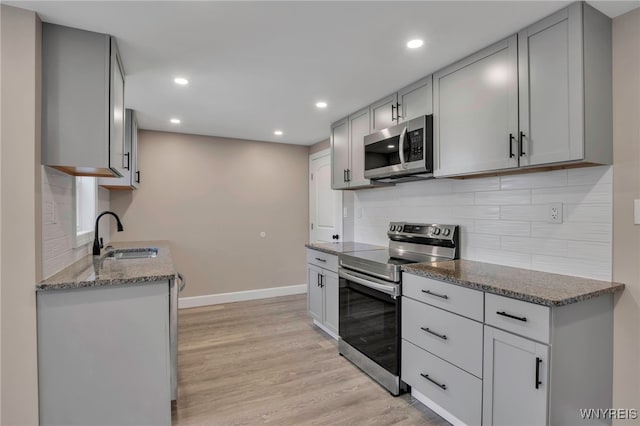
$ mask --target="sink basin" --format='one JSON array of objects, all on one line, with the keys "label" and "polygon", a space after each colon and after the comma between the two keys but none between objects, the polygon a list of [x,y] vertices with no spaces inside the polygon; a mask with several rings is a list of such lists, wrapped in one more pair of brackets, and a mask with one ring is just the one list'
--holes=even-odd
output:
[{"label": "sink basin", "polygon": [[118,249],[109,252],[105,255],[105,259],[123,260],[128,259],[155,258],[158,254],[158,248],[146,247],[148,248],[140,248]]}]

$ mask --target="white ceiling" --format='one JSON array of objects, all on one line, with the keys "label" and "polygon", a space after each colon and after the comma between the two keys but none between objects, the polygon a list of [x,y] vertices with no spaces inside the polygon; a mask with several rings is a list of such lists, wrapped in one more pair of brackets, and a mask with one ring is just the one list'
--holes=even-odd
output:
[{"label": "white ceiling", "polygon": [[[308,145],[327,138],[330,123],[478,49],[507,36],[566,5],[568,1],[369,2],[211,2],[143,1],[139,2],[51,1],[35,2],[7,1],[19,7],[36,10],[44,21],[115,35],[126,71],[126,105],[138,111],[140,128]],[[592,3],[612,17],[639,6],[640,1]],[[410,38],[422,38],[426,43],[421,49],[409,50],[404,46]],[[174,76],[184,76],[190,80],[188,87],[179,87],[172,82]],[[328,102],[328,108],[319,111],[314,105],[319,99]],[[171,117],[181,118],[182,123],[176,126],[168,122]],[[278,137],[273,135],[274,129],[281,129],[285,135]]]}]

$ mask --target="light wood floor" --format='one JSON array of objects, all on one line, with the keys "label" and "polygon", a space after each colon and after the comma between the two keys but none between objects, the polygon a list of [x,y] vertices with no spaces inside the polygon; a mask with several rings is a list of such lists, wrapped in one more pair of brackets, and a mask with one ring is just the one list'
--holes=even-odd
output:
[{"label": "light wood floor", "polygon": [[394,425],[447,425],[444,420],[406,394],[395,398],[349,362],[338,354],[336,342],[312,325],[306,311],[306,295],[297,295],[182,310],[179,321],[179,378],[178,401],[173,408],[173,425]]}]

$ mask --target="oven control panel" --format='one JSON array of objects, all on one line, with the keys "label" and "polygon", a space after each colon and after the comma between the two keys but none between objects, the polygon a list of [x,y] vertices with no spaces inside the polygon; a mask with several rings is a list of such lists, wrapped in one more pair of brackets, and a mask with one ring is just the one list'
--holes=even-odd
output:
[{"label": "oven control panel", "polygon": [[449,240],[453,240],[457,230],[457,225],[428,224],[424,224],[400,222],[391,222],[389,226],[388,233],[389,236],[397,236],[401,235],[406,236],[412,236],[427,238]]}]

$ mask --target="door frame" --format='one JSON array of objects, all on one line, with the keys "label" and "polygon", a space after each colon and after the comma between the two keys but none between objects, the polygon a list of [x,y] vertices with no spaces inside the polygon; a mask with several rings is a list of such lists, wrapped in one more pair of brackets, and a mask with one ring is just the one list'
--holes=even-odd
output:
[{"label": "door frame", "polygon": [[[309,155],[308,172],[309,203],[308,226],[309,238],[309,242],[314,242],[313,235],[313,231],[311,228],[312,200],[312,189],[311,170],[312,162],[323,157],[331,155],[331,149],[330,147]],[[342,190],[336,190],[341,192],[340,197],[341,201],[340,212],[340,218],[338,230],[340,237],[339,241],[343,241],[343,211],[344,199]],[[328,189],[334,190],[331,187]]]}]

